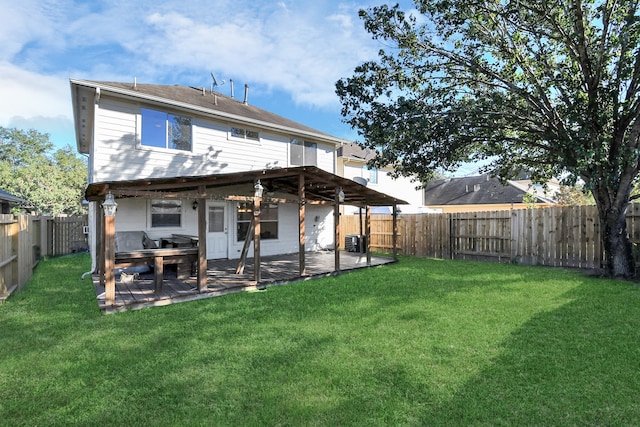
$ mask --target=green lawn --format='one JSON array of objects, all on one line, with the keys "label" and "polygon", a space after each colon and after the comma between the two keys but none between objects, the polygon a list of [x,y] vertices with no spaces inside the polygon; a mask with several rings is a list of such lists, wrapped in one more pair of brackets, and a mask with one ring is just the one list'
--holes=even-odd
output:
[{"label": "green lawn", "polygon": [[640,291],[634,284],[587,277],[576,271],[497,264],[403,258],[399,263],[334,277],[170,306],[109,315],[99,313],[91,281],[79,279],[91,263],[85,254],[42,261],[25,289],[11,297],[0,309],[0,426],[98,425],[306,426],[467,425],[637,425],[640,418]]}]

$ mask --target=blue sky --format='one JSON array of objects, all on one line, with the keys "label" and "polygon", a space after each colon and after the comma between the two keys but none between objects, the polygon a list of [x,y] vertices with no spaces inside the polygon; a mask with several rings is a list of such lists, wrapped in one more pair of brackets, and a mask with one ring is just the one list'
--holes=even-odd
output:
[{"label": "blue sky", "polygon": [[[373,40],[363,27],[358,10],[396,1],[372,0],[79,0],[0,0],[0,126],[36,130],[49,134],[57,147],[69,146],[76,147],[69,86],[69,78],[108,81],[172,84],[211,88],[211,72],[222,83],[216,90],[229,96],[231,88],[229,80],[233,78],[236,98],[244,96],[244,84],[249,84],[249,103],[343,139],[357,141],[358,134],[343,123],[334,83],[341,78],[350,76],[357,65],[377,57],[382,42]],[[477,173],[478,165],[465,165],[457,173],[465,175]],[[414,10],[412,0],[400,0],[407,11]]]},{"label": "blue sky", "polygon": [[211,73],[226,84],[218,86],[218,92],[230,95],[229,80],[233,78],[236,98],[244,96],[244,84],[249,84],[249,103],[344,139],[355,140],[358,135],[341,121],[339,100],[335,94],[335,82],[342,77],[349,76],[357,65],[375,57],[381,46],[366,33],[358,16],[359,9],[385,3],[373,0],[327,1],[323,0],[279,1],[212,0],[206,1],[138,0],[82,1],[66,0],[0,0],[0,126],[48,132],[56,146],[75,145],[69,83],[69,78],[128,82],[187,85],[211,88]]}]

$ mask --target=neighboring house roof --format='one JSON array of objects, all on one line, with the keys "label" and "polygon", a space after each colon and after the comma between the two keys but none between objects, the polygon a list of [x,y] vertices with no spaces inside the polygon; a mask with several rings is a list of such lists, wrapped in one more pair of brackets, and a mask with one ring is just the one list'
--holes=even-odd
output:
[{"label": "neighboring house roof", "polygon": [[3,190],[0,190],[0,201],[7,202],[11,204],[17,204],[26,203],[27,201]]},{"label": "neighboring house roof", "polygon": [[[523,203],[523,195],[531,192],[524,188],[516,181],[509,181],[505,184],[500,183],[500,179],[486,175],[430,181],[425,189],[425,202],[427,206],[458,205],[501,204],[508,204]],[[551,199],[537,195],[536,203],[555,203]]]},{"label": "neighboring house roof", "polygon": [[338,148],[337,156],[344,159],[355,160],[359,161],[366,162],[372,159],[376,156],[376,152],[374,150],[362,148],[359,144],[353,143],[345,144]]},{"label": "neighboring house roof", "polygon": [[11,212],[12,206],[16,206],[23,205],[27,203],[27,201],[0,189],[0,214],[10,214]]},{"label": "neighboring house roof", "polygon": [[93,122],[94,97],[99,97],[104,92],[112,95],[137,101],[142,101],[160,106],[169,106],[182,110],[186,110],[231,122],[235,122],[259,128],[288,133],[301,137],[309,137],[325,142],[336,144],[341,144],[343,140],[236,99],[206,89],[187,86],[91,81],[70,79],[73,101],[78,151],[82,153],[88,154],[91,141],[91,134],[90,130]]}]

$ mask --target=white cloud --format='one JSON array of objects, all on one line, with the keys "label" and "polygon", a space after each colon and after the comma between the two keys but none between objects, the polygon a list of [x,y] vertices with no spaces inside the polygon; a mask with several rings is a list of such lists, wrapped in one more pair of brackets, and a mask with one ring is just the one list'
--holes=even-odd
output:
[{"label": "white cloud", "polygon": [[[294,10],[285,6],[272,9],[264,15],[251,14],[247,9],[242,13],[228,16],[219,22],[193,18],[177,11],[151,14],[146,20],[150,27],[147,34],[138,37],[136,50],[154,63],[164,67],[194,70],[214,70],[223,72],[226,76],[290,93],[295,102],[317,107],[334,107],[338,104],[334,92],[335,81],[351,72],[356,65],[375,54],[374,46],[364,31],[354,25],[354,21],[344,9],[339,14],[333,9]],[[357,8],[351,10],[352,16],[357,16]]]},{"label": "white cloud", "polygon": [[28,117],[34,116],[53,117],[61,116],[72,119],[69,80],[55,76],[48,76],[28,71],[6,62],[0,62],[0,98],[4,101],[0,102],[0,125],[7,126],[15,116]]},{"label": "white cloud", "polygon": [[[326,0],[262,2],[235,0],[192,0],[188,2],[173,0],[112,0],[108,2],[77,2],[73,0],[21,0],[17,2],[0,0],[2,11],[0,18],[0,102],[0,125],[8,126],[12,123],[28,124],[33,119],[42,124],[49,119],[72,120],[68,77],[98,80],[132,81],[135,76],[139,82],[175,84],[210,85],[209,73],[213,71],[220,80],[233,78],[236,83],[236,94],[240,94],[245,83],[251,86],[250,97],[284,92],[300,107],[338,112],[335,82],[340,78],[350,75],[358,64],[375,56],[377,49],[356,15],[362,1],[338,3]],[[220,90],[228,91],[228,85]]]}]

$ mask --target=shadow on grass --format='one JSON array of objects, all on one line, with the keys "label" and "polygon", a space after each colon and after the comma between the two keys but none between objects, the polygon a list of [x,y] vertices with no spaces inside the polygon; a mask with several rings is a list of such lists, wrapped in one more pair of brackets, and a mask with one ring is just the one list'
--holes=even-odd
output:
[{"label": "shadow on grass", "polygon": [[7,306],[0,308],[6,333],[0,334],[0,418],[16,425],[501,425],[632,424],[640,415],[634,399],[640,387],[637,372],[639,361],[640,302],[637,289],[625,283],[583,278],[567,271],[476,263],[405,259],[398,264],[320,280],[270,288],[265,292],[234,294],[218,298],[105,316],[99,313],[90,281],[79,281],[88,258],[56,259],[42,277],[34,274],[34,281]]},{"label": "shadow on grass", "polygon": [[635,425],[640,419],[640,404],[637,399],[640,382],[638,371],[640,364],[640,299],[636,286],[619,282],[587,280],[585,284],[575,288],[566,294],[572,301],[552,310],[536,315],[511,334],[502,344],[501,354],[456,392],[452,399],[434,409],[423,413],[419,421],[424,425],[441,425],[455,423],[461,425]]}]

